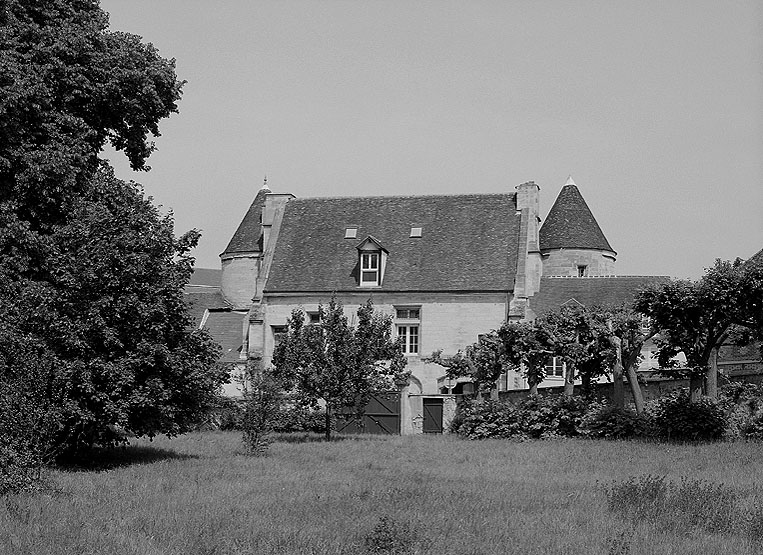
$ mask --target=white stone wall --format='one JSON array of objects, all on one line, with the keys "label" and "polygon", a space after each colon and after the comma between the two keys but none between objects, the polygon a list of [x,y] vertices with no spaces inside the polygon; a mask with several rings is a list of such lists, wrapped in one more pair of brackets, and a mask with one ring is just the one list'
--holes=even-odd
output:
[{"label": "white stone wall", "polygon": [[543,276],[565,276],[578,277],[578,266],[583,265],[587,266],[587,276],[606,276],[615,274],[615,252],[589,249],[555,249],[543,253],[543,265],[542,272]]},{"label": "white stone wall", "polygon": [[221,290],[224,298],[236,308],[247,308],[251,305],[259,270],[260,258],[259,254],[228,256],[221,260],[222,273],[221,280]]},{"label": "white stone wall", "polygon": [[[479,334],[486,333],[499,327],[506,318],[508,294],[485,293],[463,294],[430,293],[374,293],[373,298],[375,309],[395,317],[395,307],[420,307],[419,340],[419,354],[408,356],[408,367],[420,383],[422,394],[439,394],[437,379],[445,374],[445,370],[440,365],[423,363],[422,357],[431,355],[433,351],[442,350],[444,355],[451,355],[477,341]],[[324,298],[269,295],[266,300],[263,335],[263,362],[266,367],[270,364],[274,345],[272,326],[282,326],[286,324],[293,308],[300,307],[307,312],[316,312],[320,302],[328,305],[330,294]],[[345,313],[352,324],[359,305],[367,300],[369,292],[347,294],[340,298],[344,306]]]}]

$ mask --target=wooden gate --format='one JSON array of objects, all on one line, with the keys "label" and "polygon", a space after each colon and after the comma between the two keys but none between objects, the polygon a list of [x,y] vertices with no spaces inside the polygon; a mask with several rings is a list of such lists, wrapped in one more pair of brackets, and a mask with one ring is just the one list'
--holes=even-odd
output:
[{"label": "wooden gate", "polygon": [[400,392],[396,391],[378,393],[373,396],[367,405],[364,413],[359,421],[353,414],[339,415],[336,420],[337,432],[345,433],[395,435],[400,433]]},{"label": "wooden gate", "polygon": [[441,434],[443,431],[443,398],[424,398],[423,400],[423,414],[424,412],[423,429],[423,433],[436,433]]}]

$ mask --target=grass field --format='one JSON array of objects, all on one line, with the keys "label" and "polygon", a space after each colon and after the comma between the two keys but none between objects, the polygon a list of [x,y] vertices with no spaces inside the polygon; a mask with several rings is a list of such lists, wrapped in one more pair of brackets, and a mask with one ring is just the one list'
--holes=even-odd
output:
[{"label": "grass field", "polygon": [[274,443],[266,457],[243,455],[238,433],[195,433],[174,440],[134,441],[132,446],[103,461],[99,470],[60,470],[52,472],[53,492],[0,497],[0,554],[281,554],[347,554],[380,553],[474,554],[532,553],[675,554],[703,553],[740,554],[761,552],[757,539],[739,532],[708,532],[706,526],[671,527],[643,518],[631,525],[608,506],[606,490],[630,477],[661,476],[676,484],[684,476],[707,481],[720,491],[735,492],[749,508],[757,503],[759,478],[763,473],[763,446],[754,442],[687,445],[572,440],[525,442],[490,441],[470,442],[447,436],[433,436],[343,439],[329,443],[290,438]]}]

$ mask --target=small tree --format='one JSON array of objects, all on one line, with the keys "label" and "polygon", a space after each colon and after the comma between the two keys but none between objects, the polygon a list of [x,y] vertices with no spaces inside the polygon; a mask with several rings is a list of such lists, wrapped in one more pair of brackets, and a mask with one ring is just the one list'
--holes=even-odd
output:
[{"label": "small tree", "polygon": [[532,395],[538,393],[538,385],[545,379],[545,368],[553,349],[552,341],[545,327],[539,323],[511,322],[505,322],[497,332],[503,345],[503,350],[506,362],[511,368],[522,369]]},{"label": "small tree", "polygon": [[294,391],[301,401],[316,408],[321,400],[325,405],[326,439],[331,440],[331,414],[349,407],[360,415],[374,392],[393,388],[394,382],[409,377],[405,371],[406,361],[400,346],[391,336],[392,320],[390,316],[375,312],[370,299],[357,310],[358,322],[356,327],[350,326],[341,304],[333,296],[327,307],[319,307],[321,322],[314,324],[305,324],[305,313],[300,309],[294,309],[288,322],[288,332],[274,351],[273,360],[273,375],[288,389]]},{"label": "small tree", "polygon": [[602,345],[595,330],[596,324],[592,321],[591,314],[582,307],[562,307],[558,310],[547,313],[537,319],[535,325],[543,329],[549,340],[551,355],[561,357],[566,364],[565,375],[564,394],[571,397],[574,392],[574,381],[579,375],[587,385],[606,372],[605,362],[609,358],[601,354]]},{"label": "small tree", "polygon": [[279,417],[284,400],[283,386],[280,382],[270,371],[257,369],[256,365],[250,363],[247,367],[243,383],[244,409],[241,425],[244,442],[250,453],[257,455],[265,454],[270,444],[271,436]]},{"label": "small tree", "polygon": [[669,368],[675,366],[674,357],[679,353],[685,354],[692,400],[698,400],[703,390],[703,379],[706,393],[714,400],[717,396],[717,360],[718,350],[736,328],[745,328],[752,335],[760,337],[763,329],[763,319],[760,315],[763,295],[763,265],[753,264],[745,265],[738,259],[734,262],[717,260],[714,266],[708,269],[700,280],[675,280],[651,286],[639,292],[634,302],[635,309],[650,317],[659,334],[656,338],[660,366]]}]

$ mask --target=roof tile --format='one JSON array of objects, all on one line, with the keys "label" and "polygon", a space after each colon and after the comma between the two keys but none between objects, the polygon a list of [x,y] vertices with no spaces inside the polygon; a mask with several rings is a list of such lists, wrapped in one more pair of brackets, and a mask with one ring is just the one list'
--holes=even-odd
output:
[{"label": "roof tile", "polygon": [[[357,241],[345,239],[345,229],[351,225],[358,225],[357,237],[372,236],[389,251],[381,290],[411,291],[454,290],[512,290],[517,258],[519,223],[514,194],[488,194],[482,195],[322,198],[291,199],[287,204],[265,292],[330,291],[358,290],[358,262]],[[413,225],[424,228],[423,238],[410,238],[410,230]]]},{"label": "roof tile", "polygon": [[576,185],[572,183],[564,186],[558,196],[539,232],[540,247],[542,251],[563,248],[578,248],[614,251],[608,242],[597,222],[582,196]]}]

